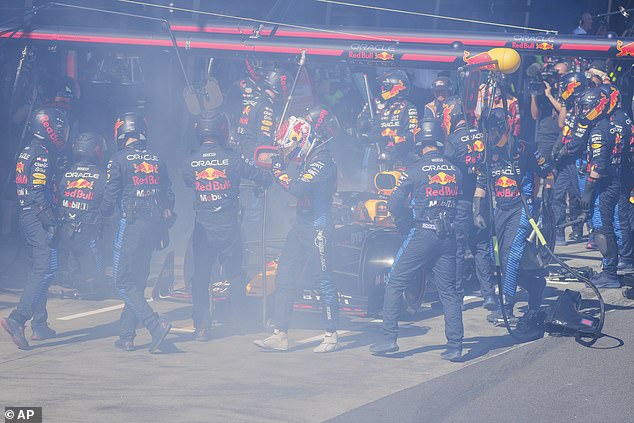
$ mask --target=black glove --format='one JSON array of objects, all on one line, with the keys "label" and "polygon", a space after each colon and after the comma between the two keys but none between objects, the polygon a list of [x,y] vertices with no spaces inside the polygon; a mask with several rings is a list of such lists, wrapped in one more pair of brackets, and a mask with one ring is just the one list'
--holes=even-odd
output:
[{"label": "black glove", "polygon": [[583,194],[580,203],[583,213],[589,214],[593,206],[594,194],[596,190],[598,185],[598,181],[596,179],[588,177],[586,181]]},{"label": "black glove", "polygon": [[414,224],[413,216],[410,214],[405,214],[397,216],[393,215],[393,219],[398,231],[404,236],[407,236]]},{"label": "black glove", "polygon": [[271,169],[274,171],[279,170],[281,171],[284,170],[285,166],[284,160],[283,160],[282,156],[278,154],[273,154],[275,155],[271,155],[271,159],[272,165]]},{"label": "black glove", "polygon": [[50,235],[49,239],[48,244],[51,249],[57,249],[59,245],[61,236],[60,235],[60,231],[58,226],[50,226],[46,228]]},{"label": "black glove", "polygon": [[552,161],[555,163],[559,162],[560,160],[569,155],[569,153],[568,149],[565,145],[560,148],[554,148],[552,152]]},{"label": "black glove", "polygon": [[487,225],[485,220],[481,213],[481,204],[482,198],[478,197],[474,197],[473,204],[473,221],[475,226],[479,229],[486,229]]}]

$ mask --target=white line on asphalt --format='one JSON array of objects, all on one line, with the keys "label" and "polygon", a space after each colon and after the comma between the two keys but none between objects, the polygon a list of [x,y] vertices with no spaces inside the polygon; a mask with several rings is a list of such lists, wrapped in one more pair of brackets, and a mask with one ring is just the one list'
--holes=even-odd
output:
[{"label": "white line on asphalt", "polygon": [[[111,311],[122,309],[124,306],[124,304],[121,304],[113,306],[98,309],[86,312],[60,317],[56,319],[58,320],[67,321],[98,314],[105,313]],[[147,299],[148,302],[152,302],[154,300],[150,298],[151,299]]]},{"label": "white line on asphalt", "polygon": [[179,327],[174,327],[169,331],[172,333],[179,333],[190,334],[195,332],[195,329],[193,328]]},{"label": "white line on asphalt", "polygon": [[[301,340],[296,342],[298,344],[305,344],[322,340],[324,336],[325,335],[317,335],[319,336],[315,336]],[[341,331],[337,331],[337,335],[340,336],[350,333],[350,331],[346,330],[339,330]]]}]

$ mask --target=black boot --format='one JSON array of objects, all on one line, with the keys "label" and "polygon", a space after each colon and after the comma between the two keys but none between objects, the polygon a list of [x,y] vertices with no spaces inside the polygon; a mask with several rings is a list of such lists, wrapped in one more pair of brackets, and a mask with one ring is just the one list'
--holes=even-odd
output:
[{"label": "black boot", "polygon": [[124,351],[134,351],[135,349],[134,342],[133,344],[133,339],[129,338],[121,338],[121,337],[115,341],[114,346]]},{"label": "black boot", "polygon": [[[498,306],[498,308],[487,316],[487,321],[496,325],[504,325],[504,318],[501,306]],[[513,313],[513,305],[509,304],[504,305],[509,325],[513,325],[517,324],[518,319]]]},{"label": "black boot", "polygon": [[448,347],[447,350],[441,353],[440,356],[441,359],[446,360],[453,362],[458,362],[462,360],[462,348],[460,347]]},{"label": "black boot", "polygon": [[375,355],[383,355],[387,353],[391,353],[396,352],[400,349],[396,341],[396,338],[385,338],[384,341],[372,344],[370,347],[370,352]]},{"label": "black boot", "polygon": [[201,342],[206,342],[210,340],[211,338],[211,328],[199,328],[201,329],[196,329],[195,334],[195,340]]},{"label": "black boot", "polygon": [[484,296],[483,307],[484,309],[491,311],[495,311],[498,307],[498,303],[496,298],[494,295]]},{"label": "black boot", "polygon": [[521,342],[526,342],[542,338],[544,335],[544,324],[546,313],[540,310],[530,310],[523,315],[520,319],[519,317],[514,334],[519,338],[520,338]]},{"label": "black boot", "polygon": [[150,331],[152,338],[152,340],[148,349],[151,354],[156,351],[160,345],[171,329],[172,325],[168,322],[160,319],[155,327]]},{"label": "black boot", "polygon": [[46,322],[44,325],[36,327],[32,327],[32,333],[31,340],[38,341],[55,338],[57,334],[55,330],[51,329]]},{"label": "black boot", "polygon": [[19,349],[26,350],[30,349],[28,342],[24,334],[24,326],[19,324],[18,322],[11,318],[0,318],[0,324],[10,335],[13,341],[18,347]]}]

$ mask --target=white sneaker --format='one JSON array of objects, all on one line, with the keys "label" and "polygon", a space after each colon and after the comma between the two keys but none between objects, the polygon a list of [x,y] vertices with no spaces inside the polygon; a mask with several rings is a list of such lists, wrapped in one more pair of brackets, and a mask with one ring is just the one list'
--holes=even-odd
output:
[{"label": "white sneaker", "polygon": [[321,344],[316,347],[312,352],[319,353],[325,353],[332,352],[337,350],[339,346],[338,341],[338,336],[336,332],[326,332]]},{"label": "white sneaker", "polygon": [[254,344],[262,349],[280,351],[288,351],[288,340],[287,333],[279,330],[275,329],[272,335],[268,337],[263,340],[255,340]]}]

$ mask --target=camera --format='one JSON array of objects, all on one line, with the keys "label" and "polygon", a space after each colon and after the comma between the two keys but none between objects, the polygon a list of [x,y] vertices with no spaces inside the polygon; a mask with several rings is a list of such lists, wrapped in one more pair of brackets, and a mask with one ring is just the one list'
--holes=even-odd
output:
[{"label": "camera", "polygon": [[545,86],[544,82],[548,82],[551,87],[556,88],[559,79],[559,75],[553,63],[547,63],[542,66],[536,63],[535,63],[527,69],[526,73],[528,77],[528,85],[531,95],[542,95],[544,92]]}]

